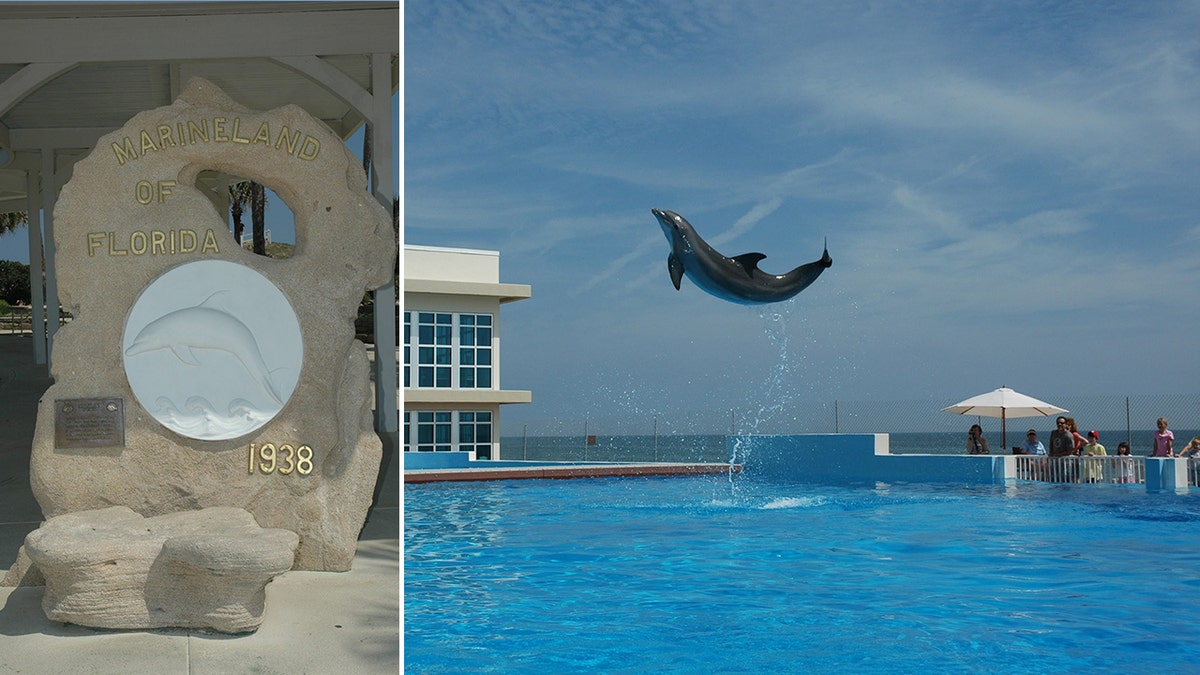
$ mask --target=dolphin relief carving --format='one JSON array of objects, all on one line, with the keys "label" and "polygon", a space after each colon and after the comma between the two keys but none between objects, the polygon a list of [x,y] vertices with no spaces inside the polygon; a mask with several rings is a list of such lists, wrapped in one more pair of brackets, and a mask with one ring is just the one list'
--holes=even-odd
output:
[{"label": "dolphin relief carving", "polygon": [[668,268],[673,284],[678,291],[685,273],[697,286],[715,297],[741,304],[763,304],[785,301],[795,296],[813,283],[825,269],[832,266],[832,260],[826,248],[821,259],[797,267],[783,275],[774,275],[763,272],[756,264],[767,256],[757,252],[741,254],[732,258],[722,255],[701,238],[691,224],[677,213],[667,210],[651,209],[672,247],[668,259]]},{"label": "dolphin relief carving", "polygon": [[234,356],[272,401],[282,406],[283,401],[271,381],[269,371],[256,340],[247,326],[231,314],[209,305],[220,291],[197,306],[173,311],[147,324],[138,334],[124,354],[128,357],[159,349],[170,349],[177,359],[188,365],[199,366],[200,362],[192,350],[199,349],[224,351]]}]

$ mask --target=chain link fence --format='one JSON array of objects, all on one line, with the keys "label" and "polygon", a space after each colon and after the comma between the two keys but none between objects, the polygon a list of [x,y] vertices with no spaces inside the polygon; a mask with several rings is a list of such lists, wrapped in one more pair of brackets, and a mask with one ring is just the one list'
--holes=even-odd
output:
[{"label": "chain link fence", "polygon": [[[1006,454],[1024,441],[1027,429],[1035,429],[1045,444],[1054,428],[1054,417],[1001,419],[941,412],[957,400],[907,399],[884,401],[793,402],[764,408],[714,409],[680,413],[637,412],[619,416],[581,416],[569,418],[520,420],[507,409],[502,417],[500,458],[505,459],[580,461],[727,461],[724,436],[742,434],[889,433],[893,453],[964,454],[968,428],[973,424],[980,424],[994,454]],[[1168,418],[1179,449],[1200,432],[1200,393],[1128,396],[1066,396],[1049,398],[1052,403],[1070,411],[1064,415],[1075,419],[1081,434],[1096,429],[1110,454],[1115,454],[1118,442],[1129,442],[1133,455],[1146,455],[1150,451],[1157,418]]]}]

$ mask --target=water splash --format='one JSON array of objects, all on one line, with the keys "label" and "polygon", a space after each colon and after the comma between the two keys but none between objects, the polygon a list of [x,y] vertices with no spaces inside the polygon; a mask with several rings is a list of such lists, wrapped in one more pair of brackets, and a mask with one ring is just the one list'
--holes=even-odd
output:
[{"label": "water splash", "polygon": [[794,407],[796,374],[804,358],[792,353],[793,335],[794,301],[763,306],[750,311],[756,311],[763,326],[764,335],[773,346],[777,356],[773,361],[762,386],[756,390],[759,394],[752,400],[748,400],[750,416],[734,424],[733,432],[739,436],[734,441],[730,459],[730,475],[732,480],[733,466],[738,463],[746,463],[752,449],[752,442],[742,436],[760,433],[768,422],[779,419]]}]

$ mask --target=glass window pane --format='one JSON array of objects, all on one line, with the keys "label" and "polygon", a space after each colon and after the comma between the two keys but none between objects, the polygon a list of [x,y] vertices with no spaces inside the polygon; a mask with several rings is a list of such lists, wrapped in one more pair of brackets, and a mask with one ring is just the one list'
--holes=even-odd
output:
[{"label": "glass window pane", "polygon": [[489,411],[482,411],[477,413],[477,420],[481,422],[491,422],[492,418],[492,413]]},{"label": "glass window pane", "polygon": [[460,329],[460,345],[465,346],[473,346],[475,343],[475,329],[464,327]]},{"label": "glass window pane", "polygon": [[478,328],[476,337],[477,339],[477,344],[482,345],[490,345],[492,338],[492,332],[490,328]]},{"label": "glass window pane", "polygon": [[492,315],[478,315],[477,320],[478,325],[483,326],[492,326]]},{"label": "glass window pane", "polygon": [[436,323],[440,325],[450,325],[452,322],[451,318],[451,314],[445,313],[438,313],[436,319]]},{"label": "glass window pane", "polygon": [[434,369],[431,367],[420,367],[418,370],[418,387],[434,387]]},{"label": "glass window pane", "polygon": [[434,363],[434,349],[431,347],[418,347],[418,363],[424,365]]},{"label": "glass window pane", "polygon": [[469,424],[462,424],[459,428],[459,444],[471,444],[473,437],[473,425]]},{"label": "glass window pane", "polygon": [[481,365],[488,366],[492,365],[492,350],[480,348],[476,350],[477,365]]},{"label": "glass window pane", "polygon": [[452,336],[452,331],[451,327],[438,325],[436,328],[436,344],[441,345],[447,345],[451,344]]},{"label": "glass window pane", "polygon": [[475,349],[464,348],[460,350],[460,366],[470,366],[475,365]]},{"label": "glass window pane", "polygon": [[418,314],[418,323],[424,324],[429,323],[433,323],[434,319],[434,314],[429,312],[422,312]]},{"label": "glass window pane", "polygon": [[435,363],[438,365],[450,365],[452,353],[450,348],[446,348],[436,348],[436,359]]},{"label": "glass window pane", "polygon": [[480,443],[491,443],[491,424],[477,424],[475,427],[476,433],[475,442]]},{"label": "glass window pane", "polygon": [[475,320],[474,315],[466,314],[460,315],[460,325],[465,326],[474,326]]},{"label": "glass window pane", "polygon": [[492,384],[491,379],[491,368],[477,368],[476,384],[476,388],[491,388]]},{"label": "glass window pane", "polygon": [[475,384],[474,370],[469,368],[460,370],[460,382],[459,384],[460,388],[474,388]]},{"label": "glass window pane", "polygon": [[421,325],[418,329],[418,343],[423,345],[428,344],[433,344],[434,340],[434,327],[429,325]]},{"label": "glass window pane", "polygon": [[435,386],[439,388],[449,388],[451,385],[451,368],[436,368]]},{"label": "glass window pane", "polygon": [[439,424],[435,426],[435,443],[449,443],[451,440],[451,429],[450,425],[445,425]]}]

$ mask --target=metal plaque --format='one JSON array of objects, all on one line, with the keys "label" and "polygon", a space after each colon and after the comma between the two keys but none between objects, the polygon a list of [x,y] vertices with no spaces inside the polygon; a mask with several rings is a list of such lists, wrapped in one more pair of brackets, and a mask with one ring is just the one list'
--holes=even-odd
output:
[{"label": "metal plaque", "polygon": [[123,398],[115,398],[56,399],[55,430],[55,445],[59,448],[79,448],[125,446],[125,433],[123,407]]}]

